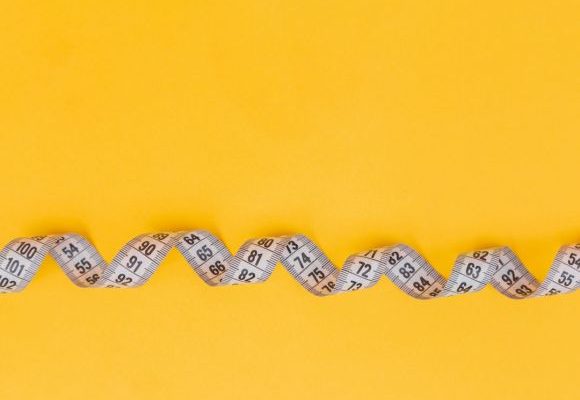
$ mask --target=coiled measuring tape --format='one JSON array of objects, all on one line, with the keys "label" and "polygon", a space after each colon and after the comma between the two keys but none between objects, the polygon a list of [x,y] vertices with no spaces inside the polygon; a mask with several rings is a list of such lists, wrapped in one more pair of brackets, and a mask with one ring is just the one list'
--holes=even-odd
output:
[{"label": "coiled measuring tape", "polygon": [[430,299],[480,291],[488,283],[505,296],[514,299],[569,293],[580,287],[580,244],[563,246],[559,250],[545,280],[541,283],[527,270],[517,256],[507,247],[497,247],[462,253],[457,257],[450,278],[445,280],[417,251],[403,244],[373,249],[350,255],[341,269],[337,269],[319,248],[304,235],[256,238],[246,241],[234,256],[219,239],[207,231],[197,230],[184,232],[163,232],[140,235],[128,242],[108,265],[93,245],[83,237],[75,233],[14,239],[0,251],[0,293],[20,292],[30,283],[47,254],[51,255],[74,284],[80,287],[111,288],[127,288],[141,286],[150,278],[171,249],[176,246],[194,270],[208,285],[215,286],[259,283],[268,279],[279,261],[303,287],[315,295],[323,296],[373,287],[382,275],[386,275],[394,284],[410,296],[419,299]]}]

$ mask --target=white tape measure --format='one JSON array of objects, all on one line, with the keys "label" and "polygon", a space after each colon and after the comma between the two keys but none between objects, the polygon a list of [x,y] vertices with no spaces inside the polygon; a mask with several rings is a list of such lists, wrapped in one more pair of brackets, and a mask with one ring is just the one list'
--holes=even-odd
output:
[{"label": "white tape measure", "polygon": [[123,288],[141,286],[151,277],[172,247],[176,246],[194,270],[206,283],[213,286],[258,283],[268,279],[279,261],[303,287],[315,295],[322,296],[372,287],[384,273],[393,283],[410,296],[420,299],[430,299],[480,291],[488,283],[507,297],[519,299],[572,292],[580,286],[580,244],[564,246],[560,248],[545,280],[541,283],[531,275],[514,253],[508,247],[498,247],[463,253],[457,259],[449,279],[445,279],[417,252],[403,244],[373,249],[351,255],[339,271],[316,245],[304,235],[259,238],[246,241],[234,256],[220,240],[207,231],[196,230],[185,232],[165,232],[140,235],[127,243],[108,266],[93,245],[80,235],[74,233],[39,237],[22,238],[11,241],[0,253],[0,292],[7,293],[22,291],[32,280],[45,256],[50,253],[73,283],[81,287]]}]

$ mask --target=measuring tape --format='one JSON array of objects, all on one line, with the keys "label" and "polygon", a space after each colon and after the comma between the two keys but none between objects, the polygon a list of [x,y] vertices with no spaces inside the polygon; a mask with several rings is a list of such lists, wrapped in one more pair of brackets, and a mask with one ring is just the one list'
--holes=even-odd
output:
[{"label": "measuring tape", "polygon": [[318,247],[304,235],[256,238],[246,241],[234,256],[219,239],[207,231],[197,230],[178,232],[163,232],[140,235],[128,242],[108,265],[90,242],[76,233],[14,239],[0,253],[0,293],[20,292],[30,283],[46,255],[50,254],[73,283],[79,287],[124,288],[141,286],[150,278],[171,249],[176,246],[197,274],[209,285],[214,286],[260,283],[268,279],[279,261],[303,287],[315,295],[323,296],[373,287],[382,275],[386,275],[394,284],[410,296],[419,299],[430,299],[480,291],[489,283],[508,298],[519,299],[573,292],[580,286],[580,244],[563,246],[559,250],[545,280],[541,283],[527,270],[517,256],[507,247],[497,247],[462,253],[456,259],[450,278],[445,280],[423,257],[410,247],[402,244],[372,249],[351,255],[339,271]]}]

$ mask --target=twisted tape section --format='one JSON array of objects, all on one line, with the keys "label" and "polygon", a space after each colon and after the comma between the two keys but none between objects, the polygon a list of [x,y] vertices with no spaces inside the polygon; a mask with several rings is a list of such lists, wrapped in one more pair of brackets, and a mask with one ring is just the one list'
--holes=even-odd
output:
[{"label": "twisted tape section", "polygon": [[574,292],[580,285],[580,244],[567,245],[560,248],[545,280],[541,283],[527,270],[517,256],[507,247],[495,247],[463,253],[457,257],[450,278],[445,280],[423,257],[410,247],[402,244],[372,249],[351,255],[339,271],[318,247],[304,235],[266,237],[247,240],[234,256],[220,240],[207,231],[160,232],[140,235],[128,242],[108,265],[93,245],[81,235],[73,233],[14,239],[0,251],[0,293],[20,292],[29,284],[47,254],[52,256],[72,282],[79,287],[124,288],[141,286],[150,278],[171,249],[176,246],[194,270],[208,285],[215,286],[258,283],[268,279],[279,261],[303,287],[315,295],[323,296],[373,287],[383,274],[408,295],[418,299],[430,299],[480,291],[488,283],[505,296],[514,299],[519,299]]}]

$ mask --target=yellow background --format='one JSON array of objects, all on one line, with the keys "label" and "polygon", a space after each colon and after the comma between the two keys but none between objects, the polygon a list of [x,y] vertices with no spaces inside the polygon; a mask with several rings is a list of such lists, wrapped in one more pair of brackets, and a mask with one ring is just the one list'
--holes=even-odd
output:
[{"label": "yellow background", "polygon": [[[197,1],[0,1],[0,143],[2,166],[1,243],[19,236],[74,231],[86,234],[109,260],[129,238],[146,231],[191,228],[209,228],[234,249],[250,237],[302,231],[316,241],[337,264],[356,251],[400,241],[413,245],[447,275],[457,253],[489,245],[510,244],[536,274],[543,277],[559,245],[580,239],[579,128],[579,7],[576,1],[486,1],[484,6],[472,1]],[[272,399],[351,398],[434,399],[442,398],[569,399],[579,396],[577,379],[580,294],[520,302],[508,300],[489,288],[476,295],[426,302],[410,299],[385,279],[369,291],[323,299],[309,295],[279,266],[267,284],[248,287],[208,288],[202,282],[174,250],[150,283],[141,289],[121,291],[75,289],[51,259],[24,293],[0,298],[0,397],[5,399],[224,398]]]}]

